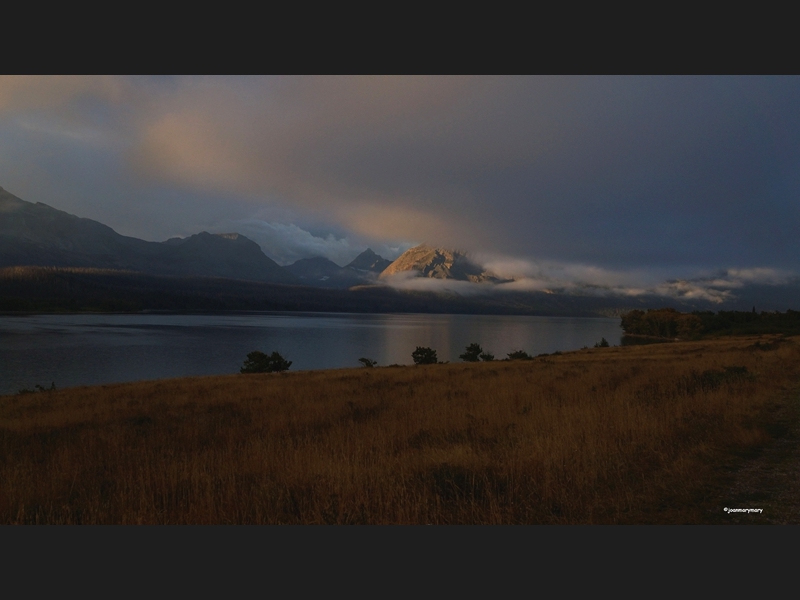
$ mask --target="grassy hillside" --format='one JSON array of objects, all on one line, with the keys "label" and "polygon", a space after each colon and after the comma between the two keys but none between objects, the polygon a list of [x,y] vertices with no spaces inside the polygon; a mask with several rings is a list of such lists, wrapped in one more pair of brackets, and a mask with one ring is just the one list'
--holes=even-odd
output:
[{"label": "grassy hillside", "polygon": [[753,337],[632,347],[590,349],[527,361],[456,364],[197,378],[70,389],[0,397],[0,523],[472,523],[476,524],[661,523],[719,522],[726,500],[723,474],[770,443],[777,433],[769,417],[797,384],[800,373],[800,338],[757,338]]}]

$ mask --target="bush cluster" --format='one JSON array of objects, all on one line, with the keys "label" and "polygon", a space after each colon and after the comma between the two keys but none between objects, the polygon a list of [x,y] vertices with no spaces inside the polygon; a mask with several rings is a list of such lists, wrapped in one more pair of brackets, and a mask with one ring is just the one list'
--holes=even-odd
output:
[{"label": "bush cluster", "polygon": [[240,370],[240,373],[263,373],[280,372],[288,370],[293,361],[287,361],[277,352],[273,352],[269,355],[259,351],[253,351],[247,355],[247,358]]},{"label": "bush cluster", "polygon": [[428,347],[416,347],[415,351],[412,354],[412,359],[416,365],[425,364],[437,364],[438,360],[436,351]]},{"label": "bush cluster", "polygon": [[[243,365],[240,369],[240,373],[265,373],[280,372],[288,370],[292,363],[277,352],[273,352],[269,355],[259,351],[254,351],[249,353]],[[459,356],[464,362],[487,362],[496,360],[494,354],[484,351],[479,343],[471,343],[465,349],[464,353]],[[412,354],[412,358],[415,365],[442,364],[438,359],[436,350],[429,347],[423,347],[417,346]],[[515,360],[531,360],[535,357],[522,350],[516,350],[507,354],[504,361]],[[357,360],[366,368],[372,368],[378,365],[377,361],[367,357],[362,357]],[[608,343],[604,338],[594,347],[608,347]],[[30,390],[21,390],[20,393],[30,392]],[[537,357],[546,356],[548,354],[541,354]],[[36,387],[41,389],[41,385]]]},{"label": "bush cluster", "polygon": [[482,348],[478,343],[472,343],[465,349],[465,353],[459,356],[463,361],[470,362],[478,362],[479,360],[488,361],[494,360],[494,355],[490,353],[485,353]]}]

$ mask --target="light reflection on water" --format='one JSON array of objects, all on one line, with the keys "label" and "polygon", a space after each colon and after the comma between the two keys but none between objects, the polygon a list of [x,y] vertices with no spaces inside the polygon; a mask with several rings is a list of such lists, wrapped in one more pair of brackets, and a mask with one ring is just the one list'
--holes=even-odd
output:
[{"label": "light reflection on water", "polygon": [[411,354],[418,345],[436,349],[439,360],[455,362],[468,344],[476,342],[499,359],[520,348],[532,355],[590,347],[604,337],[613,346],[621,343],[620,319],[598,318],[405,314],[273,313],[232,313],[208,315],[164,314],[105,314],[0,316],[0,394],[10,394],[37,385],[62,387],[187,376],[237,373],[249,351],[279,352],[292,363],[291,370],[359,367],[358,358],[367,356],[381,364],[412,364]]}]

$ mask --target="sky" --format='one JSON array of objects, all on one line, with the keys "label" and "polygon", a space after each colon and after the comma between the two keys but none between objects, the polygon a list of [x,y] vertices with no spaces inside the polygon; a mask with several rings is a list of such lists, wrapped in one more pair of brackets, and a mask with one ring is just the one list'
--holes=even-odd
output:
[{"label": "sky", "polygon": [[517,277],[517,290],[591,285],[637,293],[647,290],[669,295],[725,293],[748,282],[780,283],[800,275],[800,77],[749,76],[239,77],[4,77],[0,77],[0,185],[16,196],[105,223],[122,234],[155,241],[207,231],[214,233],[237,231],[255,240],[279,265],[320,254],[343,266],[368,246],[390,260],[419,242],[463,250],[501,275]]}]

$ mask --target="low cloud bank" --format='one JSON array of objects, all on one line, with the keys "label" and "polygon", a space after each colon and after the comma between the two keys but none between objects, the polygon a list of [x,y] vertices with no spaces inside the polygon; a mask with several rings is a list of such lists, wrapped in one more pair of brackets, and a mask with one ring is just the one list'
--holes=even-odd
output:
[{"label": "low cloud bank", "polygon": [[378,282],[400,290],[445,293],[451,293],[466,296],[471,296],[494,293],[498,291],[499,287],[488,283],[475,283],[450,279],[438,279],[418,276],[418,271],[403,271],[381,279]]},{"label": "low cloud bank", "polygon": [[288,265],[300,259],[321,256],[327,258],[340,265],[348,264],[361,251],[353,246],[348,238],[338,238],[331,233],[324,237],[315,235],[293,224],[288,224],[251,219],[237,222],[233,224],[236,230],[259,244],[266,255],[282,265]]},{"label": "low cloud bank", "polygon": [[399,273],[382,281],[390,287],[406,290],[448,292],[463,295],[471,295],[510,292],[530,292],[563,293],[581,295],[631,297],[652,295],[675,299],[703,301],[718,305],[736,298],[735,291],[749,285],[762,285],[775,286],[788,284],[798,276],[793,272],[771,268],[725,269],[714,272],[685,273],[683,277],[671,277],[667,270],[641,270],[617,271],[590,265],[529,261],[520,259],[484,257],[476,260],[488,272],[513,281],[496,284],[434,279],[417,276],[416,272]]}]

